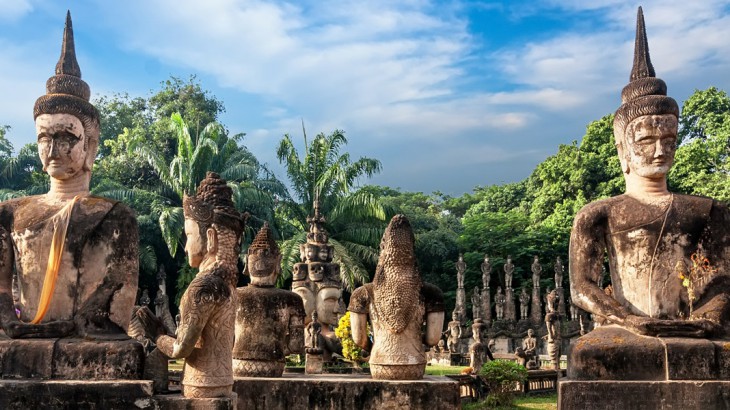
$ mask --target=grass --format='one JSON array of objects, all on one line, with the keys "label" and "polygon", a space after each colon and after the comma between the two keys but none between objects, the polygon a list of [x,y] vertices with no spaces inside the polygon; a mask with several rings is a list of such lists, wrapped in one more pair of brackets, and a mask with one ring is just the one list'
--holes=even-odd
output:
[{"label": "grass", "polygon": [[557,410],[557,394],[550,394],[552,395],[530,396],[525,396],[516,398],[513,406],[505,407],[488,407],[485,402],[470,403],[462,406],[462,410],[480,410],[484,409],[499,410]]},{"label": "grass", "polygon": [[440,376],[447,375],[460,374],[462,370],[466,368],[466,366],[454,366],[432,365],[426,365],[426,375]]}]

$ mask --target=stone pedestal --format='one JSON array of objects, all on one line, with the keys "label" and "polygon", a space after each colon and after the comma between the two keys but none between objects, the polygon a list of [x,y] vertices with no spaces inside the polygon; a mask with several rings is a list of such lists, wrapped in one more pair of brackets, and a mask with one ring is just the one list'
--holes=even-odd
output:
[{"label": "stone pedestal", "polygon": [[455,312],[457,312],[459,321],[464,325],[466,322],[466,295],[464,287],[458,287],[457,290],[456,295],[455,308]]},{"label": "stone pedestal", "polygon": [[506,300],[504,308],[504,320],[512,321],[516,321],[516,313],[514,295],[512,288],[505,288],[505,296]]},{"label": "stone pedestal", "polygon": [[567,378],[560,381],[559,392],[559,402],[562,409],[584,408],[629,409],[701,409],[730,408],[730,340],[716,340],[681,338],[663,338],[640,336],[614,325],[600,327],[571,343],[567,357],[568,361]]},{"label": "stone pedestal", "polygon": [[540,296],[540,287],[533,287],[531,299],[531,305],[530,320],[533,325],[538,325],[544,321],[544,317],[542,313],[542,308]]},{"label": "stone pedestal", "polygon": [[482,292],[482,313],[485,323],[490,324],[492,320],[491,296],[489,287],[485,287]]},{"label": "stone pedestal", "polygon": [[556,292],[558,296],[558,312],[561,316],[562,317],[566,317],[565,294],[564,289],[561,287],[556,287]]},{"label": "stone pedestal", "polygon": [[89,341],[78,339],[0,339],[0,375],[4,378],[29,379],[97,380],[140,379],[143,373],[144,354],[142,345],[137,340],[111,341]]},{"label": "stone pedestal", "polygon": [[234,390],[238,395],[237,409],[242,410],[286,410],[373,409],[448,410],[460,408],[459,382],[440,376],[426,376],[423,380],[403,381],[373,380],[370,376],[360,375],[339,375],[335,377],[327,375],[294,375],[286,374],[280,378],[235,378]]},{"label": "stone pedestal", "polygon": [[323,354],[314,354],[306,353],[305,360],[305,374],[323,374]]}]

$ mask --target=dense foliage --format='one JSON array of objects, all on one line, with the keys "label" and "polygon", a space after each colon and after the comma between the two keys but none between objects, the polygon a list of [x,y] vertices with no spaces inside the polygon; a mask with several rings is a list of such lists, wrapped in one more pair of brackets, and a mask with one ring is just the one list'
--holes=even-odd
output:
[{"label": "dense foliage", "polygon": [[519,390],[519,385],[527,380],[528,373],[525,367],[511,360],[494,360],[484,364],[479,374],[483,379],[488,388],[487,404],[493,406],[503,406],[510,405]]}]

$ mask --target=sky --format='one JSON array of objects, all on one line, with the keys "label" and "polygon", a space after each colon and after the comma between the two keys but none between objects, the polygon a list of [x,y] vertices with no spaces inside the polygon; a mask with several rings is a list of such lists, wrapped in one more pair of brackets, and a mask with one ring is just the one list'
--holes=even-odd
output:
[{"label": "sky", "polygon": [[658,76],[667,82],[670,95],[681,103],[696,90],[714,86],[730,91],[730,0],[646,0],[640,3],[619,0],[471,1],[388,0],[240,1],[127,0],[123,2],[100,0],[0,0],[0,125],[12,126],[7,136],[17,149],[35,140],[32,110],[35,99],[45,93],[45,81],[51,76],[59,56],[66,10],[71,9],[79,65],[94,97],[119,93],[145,97],[160,88],[160,83],[171,76],[186,78],[195,74],[203,87],[225,103],[226,111],[219,119],[232,133],[246,132],[244,143],[261,161],[270,165],[281,179],[286,177],[275,156],[275,147],[287,132],[303,150],[302,120],[309,136],[342,128],[348,139],[347,149],[353,159],[365,156],[381,160],[384,169],[376,177],[358,182],[385,185],[406,191],[439,192],[457,196],[481,186],[521,181],[561,145],[581,140],[587,124],[615,111],[631,68],[637,6],[643,6],[652,61]]}]

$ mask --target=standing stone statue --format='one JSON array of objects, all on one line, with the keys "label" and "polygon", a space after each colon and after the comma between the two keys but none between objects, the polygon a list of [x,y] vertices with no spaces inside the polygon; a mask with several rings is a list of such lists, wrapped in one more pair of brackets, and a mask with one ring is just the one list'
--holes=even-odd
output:
[{"label": "standing stone statue", "polygon": [[480,319],[482,318],[481,307],[481,299],[480,292],[478,286],[475,286],[472,295],[471,299],[472,305],[473,320]]},{"label": "standing stone statue", "polygon": [[531,266],[533,287],[532,294],[532,306],[530,319],[533,325],[539,325],[543,321],[541,300],[540,285],[540,276],[542,272],[542,267],[539,260],[539,256],[535,255]]},{"label": "standing stone statue", "polygon": [[460,340],[462,336],[462,328],[461,323],[459,320],[457,312],[454,311],[452,314],[452,320],[447,325],[447,330],[443,334],[447,336],[447,346],[450,353],[454,354],[459,353]]},{"label": "standing stone statue", "polygon": [[304,317],[305,313],[302,300],[296,293],[275,287],[281,268],[281,254],[267,222],[266,223],[259,231],[248,249],[245,274],[250,276],[250,285],[236,289],[237,305],[235,316],[235,342],[233,348],[233,372],[236,377],[280,377],[284,371],[286,355],[302,353],[304,346]]},{"label": "standing stone statue", "polygon": [[482,308],[481,310],[485,323],[489,324],[492,320],[492,316],[490,286],[489,287],[491,272],[491,263],[489,257],[485,255],[483,263],[481,264],[482,280],[483,285],[481,298],[482,300]]},{"label": "standing stone statue", "polygon": [[321,354],[323,350],[319,347],[320,341],[319,342],[322,327],[317,318],[317,313],[315,310],[312,314],[312,319],[310,323],[306,326],[305,333],[305,342],[306,352],[312,354]]},{"label": "standing stone statue", "polygon": [[487,358],[490,360],[494,360],[493,356],[486,342],[484,344],[483,336],[486,326],[480,319],[474,321],[472,328],[472,335],[474,342],[469,346],[469,351],[471,374],[479,374],[480,371]]},{"label": "standing stone statue", "polygon": [[504,320],[504,307],[506,299],[502,291],[501,287],[498,287],[495,296],[495,306],[496,310],[497,320]]},{"label": "standing stone statue", "polygon": [[313,204],[314,212],[312,216],[307,218],[309,225],[306,244],[300,245],[301,262],[295,264],[293,270],[292,291],[299,295],[303,301],[305,312],[305,326],[310,322],[314,311],[318,312],[318,320],[321,325],[320,348],[324,350],[321,359],[328,362],[332,360],[332,354],[342,354],[342,347],[341,343],[334,333],[334,329],[345,309],[342,300],[342,285],[340,277],[340,265],[333,262],[334,254],[334,247],[328,241],[328,235],[324,227],[326,219],[320,212],[320,204],[317,196]]},{"label": "standing stone statue", "polygon": [[186,359],[181,382],[183,397],[191,398],[230,397],[232,390],[233,379],[232,358],[236,312],[236,285],[238,273],[237,266],[240,240],[244,227],[244,220],[233,204],[231,189],[217,173],[208,172],[205,179],[200,183],[195,196],[183,198],[183,211],[185,219],[185,232],[187,239],[185,248],[190,266],[197,267],[199,272],[182,295],[180,308],[181,320],[176,337],[166,335],[163,322],[153,315],[149,309],[141,308],[137,314],[144,324],[148,334],[154,335],[157,347],[171,359]]},{"label": "standing stone statue", "polygon": [[560,256],[557,256],[556,261],[554,265],[554,271],[555,275],[554,277],[556,286],[556,290],[558,295],[558,311],[562,317],[566,314],[565,306],[565,295],[563,287],[563,280],[564,266],[561,260]]},{"label": "standing stone statue", "polygon": [[[395,215],[384,232],[380,247],[381,251],[373,282],[364,285],[354,291],[350,301],[352,335],[355,343],[364,348],[368,346],[367,323],[368,315],[371,321],[374,342],[369,360],[372,377],[378,379],[408,380],[422,378],[425,371],[426,361],[424,344],[429,347],[437,344],[440,338],[444,316],[443,295],[437,287],[423,282],[417,269],[414,246],[416,241],[410,224],[405,215]],[[423,328],[425,322],[425,335]]]},{"label": "standing stone statue", "polygon": [[527,292],[526,288],[523,287],[521,293],[519,297],[520,304],[521,320],[526,320],[528,317],[528,313],[529,305],[531,300],[529,295]]},{"label": "standing stone statue", "polygon": [[569,307],[570,315],[570,319],[571,321],[575,321],[578,320],[578,309],[572,302],[572,300],[570,300],[569,303],[570,309]]},{"label": "standing stone statue", "polygon": [[459,289],[464,287],[464,279],[466,267],[466,264],[463,258],[463,254],[460,253],[459,256],[457,263],[456,261],[457,277],[458,285]]},{"label": "standing stone statue", "polygon": [[515,267],[510,256],[508,254],[506,262],[503,268],[505,275],[505,288],[507,289],[511,289],[512,287],[512,280]]},{"label": "standing stone statue", "polygon": [[538,343],[537,339],[534,335],[533,329],[527,329],[527,336],[523,339],[521,347],[516,349],[515,354],[519,364],[526,367],[529,370],[534,370],[539,369],[539,365],[537,361],[537,353]]},{"label": "standing stone statue", "polygon": [[142,306],[149,306],[151,302],[149,295],[148,289],[144,289],[141,296],[139,300],[139,305]]},{"label": "standing stone statue", "polygon": [[[669,344],[653,336],[710,339],[723,337],[730,321],[730,211],[726,205],[710,198],[678,194],[667,191],[667,175],[673,162],[677,144],[679,108],[674,99],[666,96],[666,84],[656,76],[650,59],[642,11],[639,7],[634,59],[630,82],[622,91],[622,102],[614,118],[614,137],[626,185],[625,194],[587,204],[575,217],[570,243],[570,268],[571,295],[574,304],[610,325],[598,327],[582,338],[589,342],[575,344],[568,361],[575,378],[629,380],[632,376],[665,380],[667,374],[674,374],[674,363],[664,363]],[[690,318],[688,292],[676,270],[677,264],[692,266],[692,255],[702,255],[713,268],[688,283],[695,297],[693,311]],[[612,287],[612,297],[598,286],[604,259],[608,255]],[[688,353],[695,344],[688,341],[675,347],[685,353],[681,363],[691,363],[695,360],[708,360],[705,355]],[[631,347],[642,345],[642,355],[635,354]],[[579,366],[589,361],[592,366]],[[621,344],[609,342],[621,339]]]},{"label": "standing stone statue", "polygon": [[166,292],[166,274],[164,269],[164,265],[160,264],[157,276],[158,282],[158,291],[155,300],[155,314],[173,334],[176,332],[176,324],[171,315],[169,305],[169,298]]},{"label": "standing stone statue", "polygon": [[[99,141],[99,115],[95,107],[89,103],[90,88],[81,78],[81,72],[76,59],[71,19],[68,13],[61,54],[55,73],[47,82],[47,94],[38,98],[34,108],[39,155],[44,171],[50,176],[50,190],[46,194],[13,199],[0,204],[0,319],[7,335],[12,338],[79,336],[94,339],[124,339],[137,292],[138,262],[138,240],[137,225],[133,211],[120,202],[89,195],[89,183]],[[16,317],[11,294],[13,269],[18,271],[21,318]]]},{"label": "standing stone statue", "polygon": [[557,302],[558,296],[556,290],[551,290],[546,297],[546,311],[545,322],[547,329],[547,352],[553,364],[554,370],[559,370],[561,339],[561,327],[560,316],[557,310]]}]

